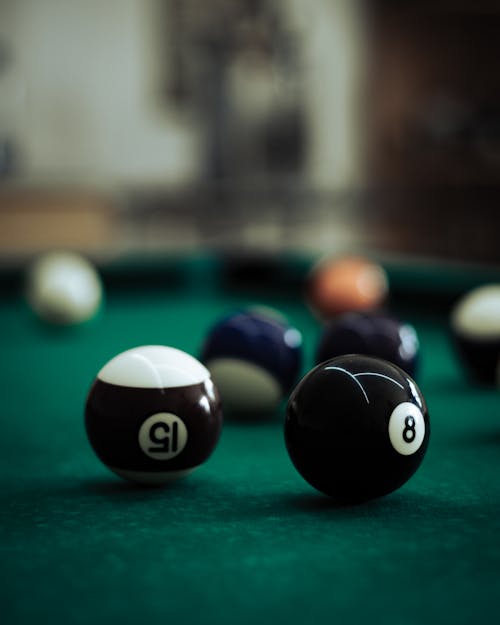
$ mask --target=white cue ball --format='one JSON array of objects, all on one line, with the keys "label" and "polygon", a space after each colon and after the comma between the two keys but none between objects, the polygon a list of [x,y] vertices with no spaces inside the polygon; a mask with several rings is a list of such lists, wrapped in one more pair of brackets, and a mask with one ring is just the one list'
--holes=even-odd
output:
[{"label": "white cue ball", "polygon": [[62,251],[57,251],[44,254],[36,259],[29,268],[27,277],[26,292],[27,301],[36,314],[41,318],[53,324],[66,325],[73,325],[85,322],[95,316],[101,305],[103,297],[103,288],[101,280],[94,266],[85,258],[77,253]]}]

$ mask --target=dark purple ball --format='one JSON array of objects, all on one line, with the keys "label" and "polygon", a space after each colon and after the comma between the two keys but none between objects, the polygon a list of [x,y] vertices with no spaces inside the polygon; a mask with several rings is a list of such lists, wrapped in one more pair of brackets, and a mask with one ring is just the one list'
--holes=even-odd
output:
[{"label": "dark purple ball", "polygon": [[381,358],[397,365],[411,376],[415,377],[419,356],[419,343],[417,334],[413,326],[392,316],[378,312],[352,312],[340,316],[326,326],[322,333],[316,354],[316,363],[320,363],[333,357],[356,353]]}]

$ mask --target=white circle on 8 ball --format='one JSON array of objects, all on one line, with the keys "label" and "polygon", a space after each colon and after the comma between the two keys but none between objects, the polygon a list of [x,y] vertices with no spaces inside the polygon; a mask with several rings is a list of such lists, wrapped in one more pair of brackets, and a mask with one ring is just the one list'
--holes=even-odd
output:
[{"label": "white circle on 8 ball", "polygon": [[414,454],[421,447],[425,434],[425,422],[421,411],[416,405],[410,402],[403,402],[396,407],[391,414],[389,421],[388,430],[390,441],[393,448],[400,454],[405,456]]}]

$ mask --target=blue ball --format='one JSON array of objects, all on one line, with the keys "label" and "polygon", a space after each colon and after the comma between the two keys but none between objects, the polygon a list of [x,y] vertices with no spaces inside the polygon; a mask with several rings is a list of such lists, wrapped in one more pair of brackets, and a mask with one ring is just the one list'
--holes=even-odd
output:
[{"label": "blue ball", "polygon": [[415,377],[419,359],[419,343],[417,334],[413,326],[394,317],[380,312],[372,312],[356,313],[352,312],[342,315],[326,326],[322,333],[316,354],[316,362],[320,363],[335,357],[350,354],[359,354],[381,358],[397,365],[412,377]]},{"label": "blue ball", "polygon": [[302,338],[300,332],[289,324],[284,317],[271,308],[255,308],[237,310],[218,321],[209,332],[202,350],[201,359],[210,371],[213,379],[220,393],[225,413],[248,415],[260,415],[273,413],[295,384],[301,371],[302,361]]}]

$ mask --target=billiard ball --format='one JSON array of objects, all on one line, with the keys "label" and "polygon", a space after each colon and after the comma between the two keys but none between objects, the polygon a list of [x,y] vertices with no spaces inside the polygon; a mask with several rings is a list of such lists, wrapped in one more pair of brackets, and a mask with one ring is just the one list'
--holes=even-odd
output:
[{"label": "billiard ball", "polygon": [[364,257],[356,256],[345,256],[341,257],[327,257],[314,266],[309,275],[306,282],[306,299],[313,312],[322,319],[328,319],[345,312],[372,310],[382,305],[388,294],[388,281],[386,272],[381,265]]},{"label": "billiard ball", "polygon": [[419,343],[417,333],[413,326],[390,315],[379,312],[366,312],[346,313],[329,322],[322,331],[316,354],[316,364],[334,357],[351,353],[363,354],[381,358],[392,362],[407,372],[410,376],[415,377],[419,353]]},{"label": "billiard ball", "polygon": [[452,308],[450,319],[452,338],[458,354],[465,369],[473,381],[488,384],[495,384],[500,357],[500,284],[488,284],[473,289],[461,297]]},{"label": "billiard ball", "polygon": [[36,258],[28,268],[26,279],[26,297],[29,305],[38,317],[52,324],[65,325],[75,325],[87,321],[95,316],[101,307],[103,299],[103,288],[101,280],[93,264],[79,254],[67,251],[54,251],[42,255]]},{"label": "billiard ball", "polygon": [[221,432],[222,414],[218,392],[207,369],[197,360],[183,351],[168,346],[143,346],[128,350],[116,356],[101,368],[88,394],[85,411],[85,422],[88,439],[96,454],[107,467],[125,479],[144,484],[163,484],[188,474],[205,461],[215,448]]},{"label": "billiard ball", "polygon": [[225,414],[230,414],[245,417],[270,415],[275,411],[280,402],[297,381],[302,361],[302,338],[300,332],[289,324],[281,314],[269,308],[256,307],[233,311],[216,322],[209,332],[202,348],[201,359],[207,366],[220,392]]},{"label": "billiard ball", "polygon": [[424,398],[414,381],[396,365],[370,356],[352,354],[334,358],[318,365],[302,379],[292,393],[288,403],[284,429],[286,446],[292,462],[304,479],[317,489],[341,502],[359,502],[388,494],[398,488],[408,480],[420,465],[428,445],[430,429],[428,412]]}]

